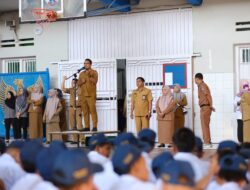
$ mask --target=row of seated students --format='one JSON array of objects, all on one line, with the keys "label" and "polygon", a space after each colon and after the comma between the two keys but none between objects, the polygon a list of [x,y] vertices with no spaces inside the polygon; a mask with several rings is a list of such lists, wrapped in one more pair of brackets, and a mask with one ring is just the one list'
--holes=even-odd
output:
[{"label": "row of seated students", "polygon": [[[67,148],[63,142],[59,141],[52,141],[49,146],[45,147],[40,140],[20,141],[14,141],[6,148],[4,141],[0,141],[0,190],[7,190],[99,190],[209,190],[245,190],[249,189],[248,181],[250,177],[250,173],[248,168],[250,155],[250,148],[248,144],[244,144],[240,145],[233,141],[229,140],[221,142],[216,150],[210,151],[211,156],[207,161],[203,157],[203,147],[201,139],[195,136],[193,132],[187,128],[182,128],[177,130],[173,137],[173,149],[170,151],[165,151],[169,149],[155,149],[155,144],[156,136],[155,132],[149,129],[143,129],[136,138],[132,133],[123,133],[119,135],[113,140],[100,133],[91,137],[88,149],[71,148]],[[158,150],[163,150],[160,154]]]}]

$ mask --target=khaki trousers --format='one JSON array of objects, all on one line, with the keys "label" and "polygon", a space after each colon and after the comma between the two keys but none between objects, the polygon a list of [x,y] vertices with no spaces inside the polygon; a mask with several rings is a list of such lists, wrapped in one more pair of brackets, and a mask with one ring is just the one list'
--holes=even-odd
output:
[{"label": "khaki trousers", "polygon": [[82,108],[84,119],[84,127],[86,128],[90,128],[90,114],[92,118],[93,128],[97,128],[98,116],[97,117],[96,104],[96,97],[92,97],[93,96],[89,97],[83,97],[82,100]]},{"label": "khaki trousers", "polygon": [[204,143],[207,144],[211,143],[210,128],[210,119],[212,111],[210,107],[206,106],[205,106],[200,109],[200,114],[201,124],[203,136]]},{"label": "khaki trousers", "polygon": [[149,128],[149,119],[146,118],[146,116],[135,116],[136,128],[137,133],[139,133],[142,129],[147,128]]},{"label": "khaki trousers", "polygon": [[243,121],[243,142],[250,142],[250,120],[245,120],[247,121]]},{"label": "khaki trousers", "polygon": [[[79,130],[83,129],[82,120],[82,110],[79,106],[76,110],[76,126],[78,130]],[[73,107],[70,107],[69,112],[70,126],[72,130],[75,125],[75,111]],[[75,141],[76,143],[77,139],[77,135],[73,135],[73,141]],[[80,141],[83,141],[84,139],[84,135],[80,135]]]}]

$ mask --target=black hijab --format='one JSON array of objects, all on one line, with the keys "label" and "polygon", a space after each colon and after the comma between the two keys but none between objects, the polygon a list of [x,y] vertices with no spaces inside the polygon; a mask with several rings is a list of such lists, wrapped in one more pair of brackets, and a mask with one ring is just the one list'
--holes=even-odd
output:
[{"label": "black hijab", "polygon": [[8,91],[9,94],[10,92],[11,98],[10,99],[6,98],[5,101],[5,103],[9,108],[14,109],[15,109],[15,97],[13,92],[12,91]]}]

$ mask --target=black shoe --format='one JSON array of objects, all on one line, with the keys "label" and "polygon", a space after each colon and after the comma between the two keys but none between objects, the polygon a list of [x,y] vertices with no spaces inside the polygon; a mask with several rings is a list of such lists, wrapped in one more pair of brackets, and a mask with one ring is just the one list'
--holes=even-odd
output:
[{"label": "black shoe", "polygon": [[91,130],[93,131],[97,131],[97,128],[96,127]]},{"label": "black shoe", "polygon": [[165,147],[165,144],[161,143],[158,147],[158,148]]},{"label": "black shoe", "polygon": [[90,131],[90,129],[88,128],[83,128],[82,132],[83,131]]}]

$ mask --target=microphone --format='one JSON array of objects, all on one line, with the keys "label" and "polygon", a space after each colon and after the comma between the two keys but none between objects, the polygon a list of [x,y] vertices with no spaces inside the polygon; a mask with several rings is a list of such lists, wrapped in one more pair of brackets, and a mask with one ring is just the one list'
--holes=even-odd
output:
[{"label": "microphone", "polygon": [[82,71],[83,70],[85,70],[85,67],[81,67],[83,68],[77,70],[78,73]]}]

